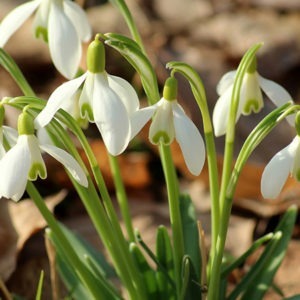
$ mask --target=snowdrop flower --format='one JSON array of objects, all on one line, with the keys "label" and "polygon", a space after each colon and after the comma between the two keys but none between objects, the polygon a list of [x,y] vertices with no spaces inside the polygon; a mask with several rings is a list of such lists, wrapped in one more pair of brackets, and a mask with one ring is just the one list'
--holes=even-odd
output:
[{"label": "snowdrop flower", "polygon": [[17,202],[21,198],[25,190],[28,180],[34,181],[39,177],[44,180],[47,176],[47,171],[42,156],[41,151],[44,151],[52,156],[57,160],[63,164],[66,169],[70,172],[76,181],[78,181],[82,186],[87,187],[88,183],[86,175],[76,160],[69,154],[63,150],[52,145],[40,144],[38,139],[34,134],[33,118],[25,111],[19,116],[18,125],[19,136],[16,145],[11,148],[0,160],[0,198],[3,197],[10,198]]},{"label": "snowdrop flower", "polygon": [[19,6],[9,13],[3,20],[0,26],[0,47],[3,47],[14,32],[18,30],[25,21],[35,12],[34,25],[35,36],[44,38],[49,44],[49,48],[52,59],[55,66],[64,76],[70,79],[74,77],[77,71],[80,62],[82,50],[81,47],[81,42],[87,42],[91,36],[91,29],[84,11],[75,2],[68,0],[33,0]]},{"label": "snowdrop flower", "polygon": [[284,185],[289,175],[293,176],[297,181],[300,181],[300,136],[297,135],[289,145],[277,153],[266,166],[263,172],[261,182],[261,191],[264,198],[274,199],[278,196]]},{"label": "snowdrop flower", "polygon": [[[241,114],[248,115],[252,112],[258,113],[262,109],[264,104],[263,101],[262,91],[266,94],[275,105],[279,107],[292,99],[289,93],[282,87],[276,83],[260,76],[256,70],[256,61],[253,64],[245,74],[243,80],[240,95],[240,99],[236,119],[237,122]],[[215,135],[218,136],[225,134],[229,116],[231,100],[233,89],[234,80],[236,75],[236,71],[230,71],[223,76],[217,86],[217,94],[220,96],[215,106],[213,113],[213,120]],[[287,120],[292,124],[294,124],[294,117],[287,117]]]},{"label": "snowdrop flower", "polygon": [[0,104],[0,159],[5,155],[6,151],[4,145],[4,138],[5,138],[10,146],[14,145],[16,142],[18,134],[16,130],[12,128],[7,126],[3,126],[4,119],[5,113],[4,105]]},{"label": "snowdrop flower", "polygon": [[[50,97],[45,108],[36,118],[36,126],[46,126],[51,120],[59,109],[64,107],[66,99],[69,99],[79,91],[81,92],[78,103],[81,118],[87,118],[90,122],[94,122],[98,128],[109,153],[113,155],[117,155],[123,152],[129,143],[131,135],[131,128],[129,118],[131,114],[139,109],[139,101],[136,93],[132,86],[122,78],[110,75],[105,70],[105,56],[103,43],[97,37],[88,47],[87,61],[88,71],[79,77],[63,84],[54,91]],[[83,83],[82,91],[80,88]]]},{"label": "snowdrop flower", "polygon": [[134,113],[131,119],[132,123],[132,137],[134,137],[152,116],[154,117],[150,126],[149,135],[149,139],[153,144],[157,144],[161,143],[167,145],[171,144],[174,139],[178,142],[182,151],[185,162],[190,172],[194,175],[199,175],[202,169],[205,159],[205,148],[203,139],[197,128],[192,121],[188,118],[183,109],[177,102],[177,81],[173,76],[167,79],[164,87],[163,96],[160,101],[153,105],[140,110]]}]

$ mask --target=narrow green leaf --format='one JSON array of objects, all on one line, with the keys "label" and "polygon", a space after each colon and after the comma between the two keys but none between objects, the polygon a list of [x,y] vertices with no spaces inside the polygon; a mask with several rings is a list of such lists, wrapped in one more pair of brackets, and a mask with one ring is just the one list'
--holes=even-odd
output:
[{"label": "narrow green leaf", "polygon": [[24,94],[24,95],[29,96],[34,96],[35,94],[21,71],[12,57],[1,48],[0,49],[0,63],[6,71],[10,74]]},{"label": "narrow green leaf", "polygon": [[238,258],[231,263],[225,267],[223,269],[221,275],[222,278],[224,278],[229,275],[229,273],[233,271],[234,269],[238,267],[243,263],[244,263],[247,258],[256,250],[262,245],[267,242],[271,240],[274,235],[273,233],[270,233],[260,238],[253,243],[247,251]]},{"label": "narrow green leaf", "polygon": [[145,287],[147,291],[147,297],[149,300],[154,299],[158,299],[158,288],[156,282],[155,274],[154,270],[150,267],[144,256],[138,246],[134,243],[130,243],[130,253],[131,253],[136,264],[140,272],[143,277],[145,283]]},{"label": "narrow green leaf", "polygon": [[200,278],[201,274],[201,255],[199,245],[199,233],[198,229],[197,218],[194,206],[191,199],[189,195],[180,195],[180,209],[182,221],[185,254],[188,255],[191,260],[197,276],[197,282],[201,282]]},{"label": "narrow green leaf", "polygon": [[42,292],[44,277],[44,271],[41,271],[40,277],[39,280],[36,294],[36,298],[34,299],[38,300],[41,300],[42,298]]},{"label": "narrow green leaf", "polygon": [[[122,299],[119,293],[111,283],[109,279],[116,277],[115,271],[107,262],[103,255],[97,251],[90,245],[80,237],[61,224],[59,224],[66,237],[76,250],[76,252],[82,262],[98,282],[102,294],[98,298],[112,300]],[[76,299],[88,299],[92,296],[87,288],[83,285],[72,266],[66,263],[67,261],[64,251],[62,251],[60,243],[54,232],[49,229],[46,232],[49,238],[55,247],[57,255],[58,267],[59,272],[65,284],[72,292],[72,296]]]},{"label": "narrow green leaf", "polygon": [[248,285],[247,289],[244,294],[242,300],[251,299],[262,299],[264,295],[269,288],[272,284],[273,279],[280,265],[284,258],[288,244],[291,238],[297,215],[297,206],[291,206],[286,212],[275,230],[275,235],[280,232],[282,232],[282,236],[277,244],[276,248],[272,250],[272,255],[268,257],[264,264],[264,268],[262,270],[252,283],[252,285]]},{"label": "narrow green leaf", "polygon": [[150,62],[137,44],[132,40],[123,36],[115,34],[104,34],[105,43],[110,46],[117,50],[134,68],[140,76],[142,84],[144,88],[146,94],[149,100],[150,104],[156,103],[160,98],[157,80],[155,72]]},{"label": "narrow green leaf", "polygon": [[156,255],[158,263],[156,275],[160,297],[161,300],[168,299],[175,299],[175,293],[176,289],[174,285],[174,267],[173,252],[171,243],[169,235],[166,227],[161,225],[157,228],[156,245]]},{"label": "narrow green leaf", "polygon": [[297,214],[297,210],[294,205],[287,210],[274,232],[274,236],[267,245],[260,257],[228,297],[229,300],[236,299],[242,293],[242,300],[253,299],[261,299],[272,284],[273,279],[284,257],[294,226]]}]

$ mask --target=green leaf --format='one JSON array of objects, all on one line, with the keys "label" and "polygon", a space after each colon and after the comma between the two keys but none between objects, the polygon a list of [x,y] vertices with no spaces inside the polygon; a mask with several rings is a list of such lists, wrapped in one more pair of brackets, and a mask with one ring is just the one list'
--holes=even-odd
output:
[{"label": "green leaf", "polygon": [[41,300],[42,298],[42,292],[44,277],[44,273],[45,272],[41,271],[40,277],[38,285],[36,294],[36,298],[34,299],[38,300]]},{"label": "green leaf", "polygon": [[297,213],[297,208],[294,205],[287,210],[274,232],[274,236],[268,244],[258,260],[251,268],[228,298],[229,300],[236,299],[242,292],[242,300],[253,299],[263,299],[263,296],[272,285],[273,279],[285,255],[288,244],[290,240],[296,219]]},{"label": "green leaf", "polygon": [[160,297],[161,300],[168,299],[175,299],[175,295],[176,289],[174,285],[174,267],[173,252],[171,243],[169,235],[166,227],[161,225],[157,228],[156,243],[156,256],[158,263],[156,275]]},{"label": "green leaf", "polygon": [[147,289],[146,296],[147,294],[149,300],[154,299],[158,299],[158,297],[159,293],[154,270],[150,267],[144,256],[139,248],[136,243],[131,243],[130,246],[130,252],[144,280],[146,291]]},{"label": "green leaf", "polygon": [[297,294],[299,295],[295,295],[287,298],[284,298],[284,300],[300,300],[300,294]]},{"label": "green leaf", "polygon": [[182,221],[182,227],[184,239],[184,244],[185,254],[188,255],[193,265],[193,267],[197,276],[197,282],[201,283],[200,282],[201,266],[201,258],[199,242],[199,233],[198,229],[197,218],[194,206],[191,199],[189,195],[181,195],[179,200],[180,204],[180,209]]},{"label": "green leaf", "polygon": [[147,96],[149,100],[150,104],[155,104],[160,98],[157,80],[155,72],[150,62],[137,43],[130,39],[122,35],[114,34],[109,33],[102,36],[105,38],[105,43],[115,49],[133,66],[140,76],[143,87]]},{"label": "green leaf", "polygon": [[[121,299],[119,293],[111,283],[110,279],[116,277],[115,271],[107,262],[103,255],[97,251],[89,244],[80,237],[61,224],[59,224],[66,237],[76,250],[76,252],[82,262],[90,271],[98,282],[98,284],[101,288],[102,295],[98,295],[102,299]],[[49,229],[47,229],[46,233],[56,249],[58,265],[58,269],[66,285],[72,292],[72,296],[76,299],[89,299],[93,296],[90,293],[82,283],[76,272],[71,265],[67,264],[67,260],[65,256],[65,252],[62,250],[60,242],[55,235],[55,233]]]}]

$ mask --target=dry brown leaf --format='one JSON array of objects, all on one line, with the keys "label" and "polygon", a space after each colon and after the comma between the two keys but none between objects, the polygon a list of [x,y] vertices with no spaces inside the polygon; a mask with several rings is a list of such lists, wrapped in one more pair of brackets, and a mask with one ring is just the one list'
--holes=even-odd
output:
[{"label": "dry brown leaf", "polygon": [[[4,282],[8,279],[16,267],[17,258],[18,254],[22,249],[26,241],[36,232],[44,228],[47,224],[31,199],[26,199],[16,203],[10,200],[1,199],[0,222],[0,277]],[[53,211],[56,205],[64,199],[67,191],[63,190],[62,191],[52,196],[46,197],[45,202],[50,211]]]}]

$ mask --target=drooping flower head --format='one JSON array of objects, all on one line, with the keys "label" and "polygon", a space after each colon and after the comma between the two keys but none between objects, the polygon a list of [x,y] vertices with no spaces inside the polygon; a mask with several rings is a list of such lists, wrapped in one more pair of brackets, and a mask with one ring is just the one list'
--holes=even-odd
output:
[{"label": "drooping flower head", "polygon": [[297,131],[297,135],[290,144],[276,154],[270,161],[266,166],[263,172],[261,180],[261,191],[264,198],[273,199],[277,198],[281,191],[289,175],[291,175],[295,180],[300,181],[300,116],[298,111],[295,120],[295,127]]},{"label": "drooping flower head", "polygon": [[36,37],[42,37],[49,45],[51,57],[56,68],[67,78],[73,78],[77,71],[80,62],[82,51],[81,42],[87,42],[91,37],[91,29],[84,11],[75,2],[68,0],[33,0],[19,6],[9,13],[3,20],[0,26],[0,47],[3,47],[14,32],[18,30],[25,21],[35,12],[34,25],[34,30]]},{"label": "drooping flower head", "polygon": [[[236,123],[242,114],[244,115],[248,115],[253,112],[257,113],[264,107],[262,91],[266,94],[275,105],[279,107],[292,99],[289,93],[281,86],[274,82],[264,78],[258,74],[256,67],[256,58],[254,58],[253,62],[245,74],[243,80],[241,88],[239,104],[236,117]],[[236,74],[236,71],[230,71],[223,76],[217,86],[217,92],[220,97],[217,101],[213,113],[213,120],[215,135],[218,136],[225,134],[228,121],[232,95],[234,82]],[[294,124],[294,121],[293,117],[286,117],[290,124]]]},{"label": "drooping flower head", "polygon": [[38,116],[36,120],[37,126],[44,127],[49,123],[59,109],[64,107],[65,99],[71,99],[79,90],[78,110],[82,119],[87,118],[90,122],[94,122],[98,128],[109,153],[113,155],[117,155],[123,152],[126,148],[130,140],[131,134],[131,128],[129,119],[131,114],[139,109],[139,101],[136,93],[132,86],[122,78],[108,74],[105,70],[105,51],[103,43],[99,39],[97,35],[95,39],[88,47],[87,60],[88,71],[79,77],[63,84],[52,93],[45,108]]},{"label": "drooping flower head", "polygon": [[18,123],[18,129],[19,135],[16,143],[0,160],[0,198],[3,197],[10,198],[17,201],[21,198],[25,190],[28,180],[33,181],[39,177],[44,180],[47,176],[47,171],[41,152],[41,150],[49,154],[62,163],[64,167],[68,170],[75,180],[83,186],[87,187],[88,183],[85,173],[76,160],[67,152],[55,146],[46,144],[41,144],[34,134],[34,125],[32,116],[25,111],[19,116]]},{"label": "drooping flower head", "polygon": [[202,169],[205,159],[205,148],[203,139],[197,128],[192,121],[188,118],[183,109],[178,103],[177,98],[177,82],[174,77],[170,77],[166,80],[162,98],[156,104],[139,110],[134,113],[131,119],[132,125],[132,138],[136,135],[147,122],[153,117],[149,132],[149,139],[154,144],[161,144],[168,145],[172,143],[175,138],[179,144],[186,164],[190,172],[194,175],[199,175]]}]

